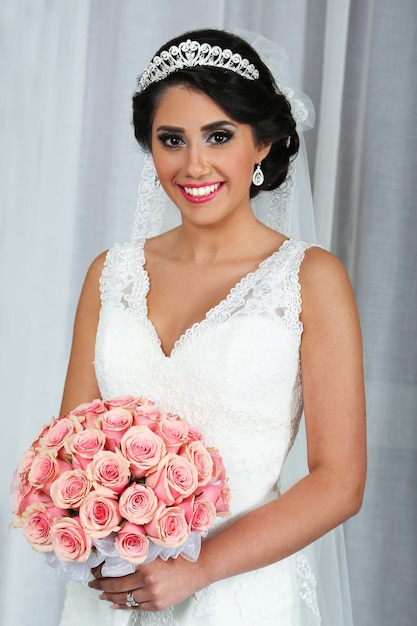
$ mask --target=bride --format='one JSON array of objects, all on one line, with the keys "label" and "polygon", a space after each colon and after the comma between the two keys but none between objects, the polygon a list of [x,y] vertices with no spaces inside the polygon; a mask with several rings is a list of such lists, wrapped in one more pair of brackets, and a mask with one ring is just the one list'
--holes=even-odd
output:
[{"label": "bride", "polygon": [[[286,236],[286,211],[297,191],[300,134],[297,130],[306,110],[290,89],[275,81],[258,54],[245,40],[222,31],[206,30],[187,33],[162,47],[139,79],[140,90],[133,97],[133,121],[137,142],[153,156],[155,182],[142,184],[133,241],[116,246],[99,256],[89,268],[79,303],[61,414],[91,399],[129,394],[151,398],[163,409],[180,414],[205,432],[206,441],[221,451],[229,479],[232,516],[205,539],[197,562],[181,558],[153,561],[120,578],[103,577],[100,566],[94,570],[89,587],[70,582],[60,626],[147,625],[258,626],[347,626],[351,621],[345,604],[332,612],[326,602],[326,584],[314,555],[315,542],[360,510],[365,478],[365,427],[361,340],[357,311],[346,271],[335,257],[319,247]],[[284,491],[279,489],[281,470],[296,437],[304,407],[309,472]],[[178,224],[162,232],[169,212],[180,211]],[[334,586],[339,574],[333,562],[326,574]]]}]

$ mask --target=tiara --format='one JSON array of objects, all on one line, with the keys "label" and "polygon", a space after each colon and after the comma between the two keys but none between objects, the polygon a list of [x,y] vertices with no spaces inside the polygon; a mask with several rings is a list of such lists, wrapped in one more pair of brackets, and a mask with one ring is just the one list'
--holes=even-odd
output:
[{"label": "tiara", "polygon": [[189,39],[182,42],[177,46],[172,46],[167,50],[162,51],[160,54],[155,56],[139,78],[139,83],[142,89],[146,89],[151,84],[165,79],[169,75],[181,69],[202,66],[216,67],[234,72],[249,80],[255,80],[259,78],[259,72],[256,67],[238,53],[234,53],[229,49],[223,49],[218,46],[212,46],[207,43],[201,43]]}]

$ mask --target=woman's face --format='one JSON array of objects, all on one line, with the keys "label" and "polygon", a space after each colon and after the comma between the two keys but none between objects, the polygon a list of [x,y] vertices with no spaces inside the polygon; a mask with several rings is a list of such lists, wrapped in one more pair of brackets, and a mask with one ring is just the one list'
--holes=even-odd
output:
[{"label": "woman's face", "polygon": [[210,98],[202,92],[194,91],[184,86],[175,86],[167,89],[162,95],[155,113],[152,127],[151,148],[156,170],[164,190],[181,211],[183,220],[202,225],[215,224],[231,216],[241,215],[245,211],[250,211],[249,194],[255,164],[259,163],[269,153],[269,146],[256,146],[251,126],[234,121]]}]

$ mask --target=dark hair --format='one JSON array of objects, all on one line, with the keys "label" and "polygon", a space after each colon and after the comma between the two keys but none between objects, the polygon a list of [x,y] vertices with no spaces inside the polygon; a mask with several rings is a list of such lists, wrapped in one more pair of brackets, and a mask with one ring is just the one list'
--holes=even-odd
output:
[{"label": "dark hair", "polygon": [[246,41],[235,35],[224,31],[208,29],[188,32],[168,42],[158,50],[157,55],[182,41],[189,39],[223,48],[228,48],[250,61],[259,71],[259,79],[249,80],[232,71],[219,68],[200,66],[178,70],[169,75],[163,80],[153,83],[133,96],[133,123],[135,136],[140,146],[148,152],[150,149],[152,122],[161,95],[168,87],[184,85],[204,93],[214,100],[230,117],[239,123],[249,124],[252,128],[257,145],[271,144],[271,150],[261,164],[265,179],[261,187],[251,186],[250,195],[254,198],[260,190],[271,190],[280,186],[286,178],[290,162],[298,152],[299,140],[289,102],[284,95],[279,92],[270,71],[253,48]]}]

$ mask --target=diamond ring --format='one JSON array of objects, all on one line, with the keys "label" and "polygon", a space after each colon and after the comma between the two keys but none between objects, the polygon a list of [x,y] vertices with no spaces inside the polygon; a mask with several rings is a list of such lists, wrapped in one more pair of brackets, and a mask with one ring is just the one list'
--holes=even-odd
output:
[{"label": "diamond ring", "polygon": [[133,596],[133,592],[131,591],[130,590],[127,594],[126,603],[125,603],[128,608],[136,607],[140,607],[141,606],[141,602],[136,602]]}]

